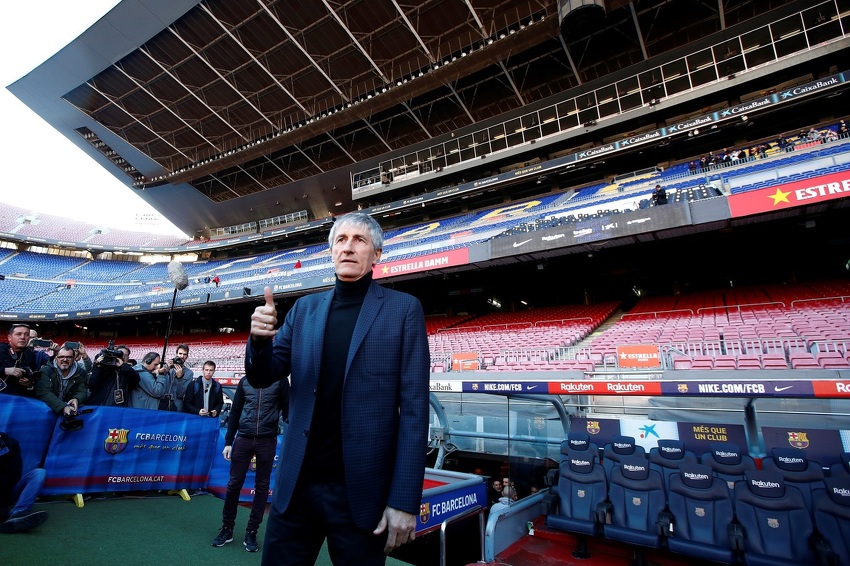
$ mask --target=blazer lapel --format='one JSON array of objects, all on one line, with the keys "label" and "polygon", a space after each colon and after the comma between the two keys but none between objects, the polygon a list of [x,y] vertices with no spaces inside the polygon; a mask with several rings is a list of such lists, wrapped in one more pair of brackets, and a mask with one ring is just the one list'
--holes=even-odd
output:
[{"label": "blazer lapel", "polygon": [[361,345],[378,314],[383,304],[383,289],[373,281],[365,296],[352,337],[348,354],[346,365],[345,376],[347,377],[352,361],[357,351]]}]

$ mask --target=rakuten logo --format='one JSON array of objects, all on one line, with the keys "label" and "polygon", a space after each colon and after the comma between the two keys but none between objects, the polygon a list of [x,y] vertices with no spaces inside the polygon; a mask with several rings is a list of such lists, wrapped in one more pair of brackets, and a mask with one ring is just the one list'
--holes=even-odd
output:
[{"label": "rakuten logo", "polygon": [[683,477],[693,480],[697,480],[704,481],[709,479],[710,477],[709,475],[705,474],[689,472],[685,472]]},{"label": "rakuten logo", "polygon": [[780,483],[761,480],[751,480],[751,484],[755,487],[775,489],[780,487]]}]

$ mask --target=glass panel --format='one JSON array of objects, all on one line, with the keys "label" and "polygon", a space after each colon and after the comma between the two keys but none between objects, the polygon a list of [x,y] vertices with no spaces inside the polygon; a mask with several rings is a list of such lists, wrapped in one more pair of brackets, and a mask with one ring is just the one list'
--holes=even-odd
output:
[{"label": "glass panel", "polygon": [[803,25],[799,13],[792,16],[771,24],[771,29],[774,41],[780,41],[799,33],[803,33]]},{"label": "glass panel", "polygon": [[570,115],[561,117],[559,120],[559,127],[561,131],[564,131],[576,127],[579,123],[577,114],[572,114]]},{"label": "glass panel", "polygon": [[575,114],[577,111],[574,98],[569,100],[559,103],[556,108],[559,119],[563,118],[570,114]]},{"label": "glass panel", "polygon": [[777,57],[782,57],[805,50],[809,47],[807,41],[805,34],[801,33],[797,33],[789,36],[787,38],[777,42],[775,46]]},{"label": "glass panel", "polygon": [[613,99],[615,100],[599,105],[599,113],[600,117],[603,117],[615,115],[619,113],[619,103],[617,99]]},{"label": "glass panel", "polygon": [[588,122],[596,120],[600,117],[599,116],[596,108],[592,108],[587,110],[586,110],[579,113],[579,121],[581,124],[585,124]]},{"label": "glass panel", "polygon": [[714,60],[711,49],[707,49],[691,55],[687,57],[687,64],[689,72],[693,74],[711,66],[713,66]]},{"label": "glass panel", "polygon": [[691,88],[689,76],[685,74],[674,79],[666,81],[665,84],[667,92],[667,96],[671,96],[680,92],[685,92]]},{"label": "glass panel", "polygon": [[637,77],[632,77],[619,81],[616,85],[616,89],[618,94],[621,98],[635,93],[640,89]]},{"label": "glass panel", "polygon": [[759,65],[775,60],[774,46],[769,44],[750,51],[745,54],[746,63],[747,67],[751,69]]},{"label": "glass panel", "polygon": [[492,151],[497,151],[507,147],[507,141],[504,133],[504,129],[502,125],[500,125],[489,128],[490,147]]},{"label": "glass panel", "polygon": [[641,94],[638,90],[636,93],[620,98],[620,109],[624,112],[631,109],[639,107],[643,104]]},{"label": "glass panel", "polygon": [[577,97],[576,102],[579,110],[584,110],[596,106],[595,93],[591,92],[581,96]]},{"label": "glass panel", "polygon": [[539,112],[541,123],[541,135],[545,136],[553,134],[559,130],[557,121],[556,108],[553,106],[544,109]]},{"label": "glass panel", "polygon": [[837,15],[834,4],[826,4],[824,3],[807,10],[803,12],[803,20],[807,30],[808,42],[810,46],[813,46],[841,36],[840,24],[837,20]]}]

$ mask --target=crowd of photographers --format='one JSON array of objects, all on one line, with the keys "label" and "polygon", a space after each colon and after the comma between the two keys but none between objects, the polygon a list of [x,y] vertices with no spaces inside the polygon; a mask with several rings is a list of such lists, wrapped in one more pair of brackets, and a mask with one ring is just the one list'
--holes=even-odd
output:
[{"label": "crowd of photographers", "polygon": [[[0,379],[0,393],[31,397],[42,400],[58,415],[71,419],[78,413],[82,405],[94,405],[188,412],[202,416],[219,417],[224,403],[222,388],[213,379],[215,362],[205,361],[203,375],[195,379],[193,372],[186,364],[190,349],[184,344],[177,345],[175,357],[164,361],[158,352],[147,352],[139,362],[130,358],[130,349],[122,345],[115,346],[113,340],[92,359],[82,342],[68,342],[59,345],[51,340],[41,339],[35,331],[22,322],[10,325],[7,344],[0,343],[0,364],[4,368]],[[188,391],[190,399],[184,403]]]}]

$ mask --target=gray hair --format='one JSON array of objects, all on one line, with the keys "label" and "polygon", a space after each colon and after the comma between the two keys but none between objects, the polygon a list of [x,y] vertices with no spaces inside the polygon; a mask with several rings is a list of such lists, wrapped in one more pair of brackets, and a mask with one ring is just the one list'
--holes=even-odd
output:
[{"label": "gray hair", "polygon": [[332,248],[335,237],[341,226],[351,226],[357,228],[364,228],[369,234],[375,251],[379,250],[383,248],[383,232],[379,224],[373,217],[361,212],[351,212],[337,217],[328,237],[329,246]]}]

